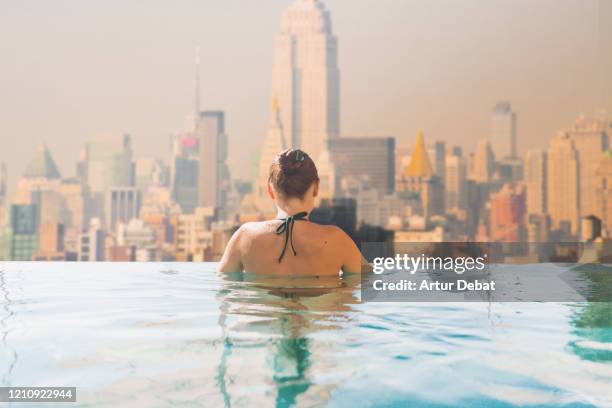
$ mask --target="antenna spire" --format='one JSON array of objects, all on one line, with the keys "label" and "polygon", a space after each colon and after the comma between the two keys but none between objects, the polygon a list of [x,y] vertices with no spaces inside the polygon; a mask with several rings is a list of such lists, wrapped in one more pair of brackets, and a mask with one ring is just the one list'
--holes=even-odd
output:
[{"label": "antenna spire", "polygon": [[195,51],[195,108],[195,114],[194,119],[195,123],[197,123],[200,110],[200,50],[199,46],[196,46]]}]

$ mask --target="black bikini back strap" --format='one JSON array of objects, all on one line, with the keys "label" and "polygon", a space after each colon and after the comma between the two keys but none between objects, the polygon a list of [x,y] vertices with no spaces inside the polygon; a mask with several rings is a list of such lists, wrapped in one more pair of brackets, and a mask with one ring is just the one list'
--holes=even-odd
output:
[{"label": "black bikini back strap", "polygon": [[278,235],[285,234],[284,246],[278,260],[279,264],[281,262],[285,254],[287,247],[288,243],[290,243],[294,256],[298,254],[297,253],[294,247],[292,238],[294,222],[306,220],[308,213],[306,212],[301,212],[283,219],[281,219],[282,223],[276,228],[276,234]]}]

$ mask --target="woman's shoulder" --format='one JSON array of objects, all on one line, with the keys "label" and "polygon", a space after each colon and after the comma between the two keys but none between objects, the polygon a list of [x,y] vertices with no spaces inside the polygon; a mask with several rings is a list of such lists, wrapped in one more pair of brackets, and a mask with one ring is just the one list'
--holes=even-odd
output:
[{"label": "woman's shoulder", "polygon": [[[243,236],[248,236],[252,237],[257,235],[266,234],[275,231],[279,224],[279,220],[267,220],[265,221],[255,221],[247,222],[241,225],[236,234]],[[317,234],[321,234],[335,238],[342,239],[349,236],[341,228],[335,225],[328,225],[311,222],[307,224],[310,228],[315,229]]]},{"label": "woman's shoulder", "polygon": [[318,235],[322,235],[330,239],[338,241],[342,241],[346,239],[350,239],[344,230],[339,227],[335,225],[331,225],[321,224],[312,223]]},{"label": "woman's shoulder", "polygon": [[319,224],[314,224],[317,225],[323,231],[327,233],[336,235],[343,234],[344,234],[344,231],[339,227],[335,225]]},{"label": "woman's shoulder", "polygon": [[274,220],[269,220],[265,221],[252,221],[242,224],[236,233],[242,236],[247,235],[257,235],[262,233],[266,233],[275,228],[278,223]]}]

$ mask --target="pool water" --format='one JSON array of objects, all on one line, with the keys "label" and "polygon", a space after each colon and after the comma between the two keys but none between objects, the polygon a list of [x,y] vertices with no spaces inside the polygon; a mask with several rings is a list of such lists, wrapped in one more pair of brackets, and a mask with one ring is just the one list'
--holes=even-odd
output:
[{"label": "pool water", "polygon": [[610,303],[360,303],[359,279],[304,279],[297,281],[215,273],[216,264],[106,263],[0,263],[0,386],[77,386],[77,403],[60,406],[99,407],[254,407],[403,407],[612,406],[612,335]]}]

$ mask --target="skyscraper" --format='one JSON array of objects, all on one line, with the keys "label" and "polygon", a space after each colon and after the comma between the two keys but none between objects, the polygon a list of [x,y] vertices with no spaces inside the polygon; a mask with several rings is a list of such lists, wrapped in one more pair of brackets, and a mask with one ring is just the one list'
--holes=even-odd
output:
[{"label": "skyscraper", "polygon": [[429,157],[431,161],[432,166],[435,175],[439,177],[443,185],[445,177],[446,143],[443,141],[436,141],[428,146],[427,147],[427,152]]},{"label": "skyscraper", "polygon": [[605,234],[604,236],[609,237],[612,232],[612,151],[607,150],[602,156],[596,173],[595,188],[595,209],[594,214],[601,219],[602,224]]},{"label": "skyscraper", "polygon": [[579,184],[579,174],[578,153],[571,139],[565,134],[560,134],[552,139],[548,153],[547,174],[547,196],[548,210],[554,230],[559,230],[566,237],[577,234],[578,230],[580,193]]},{"label": "skyscraper", "polygon": [[40,225],[38,215],[39,211],[36,204],[12,204],[10,214],[10,228],[11,232],[10,239],[10,259],[14,261],[28,261],[32,260],[32,256],[38,247],[38,230]]},{"label": "skyscraper", "polygon": [[602,153],[609,148],[609,136],[606,129],[607,124],[605,120],[592,120],[581,116],[576,121],[572,128],[564,132],[572,142],[578,154],[579,178],[579,207],[581,216],[587,216],[592,214],[595,210],[595,185],[596,173],[601,160]]},{"label": "skyscraper", "polygon": [[272,82],[272,95],[279,100],[281,118],[289,147],[301,148],[316,160],[325,148],[327,140],[339,136],[340,86],[340,72],[337,65],[337,38],[333,35],[330,15],[320,0],[297,0],[283,13],[281,29],[276,40]]},{"label": "skyscraper", "polygon": [[287,147],[282,120],[282,116],[278,102],[275,97],[272,102],[272,115],[269,123],[268,130],[261,154],[260,159],[257,179],[255,182],[255,205],[258,210],[266,214],[272,214],[274,211],[274,205],[267,194],[267,190],[270,166],[278,153],[286,149]]},{"label": "skyscraper", "polygon": [[198,199],[198,205],[202,207],[210,207],[222,209],[225,204],[225,196],[229,187],[229,173],[226,166],[227,150],[227,137],[225,133],[225,116],[223,111],[202,111],[199,115],[196,125],[196,132],[199,142]]},{"label": "skyscraper", "polygon": [[531,149],[527,151],[525,159],[525,180],[527,191],[527,214],[543,214],[547,213],[547,153],[537,149]]},{"label": "skyscraper", "polygon": [[516,115],[512,110],[510,102],[503,101],[497,103],[493,110],[491,120],[491,136],[490,141],[497,157],[501,159],[508,158],[517,158],[517,144]]},{"label": "skyscraper", "polygon": [[73,228],[80,233],[87,224],[88,220],[87,218],[86,197],[86,190],[77,179],[64,179],[59,187],[59,192],[62,198],[62,206],[63,204],[61,221],[67,229]]},{"label": "skyscraper", "polygon": [[445,164],[445,206],[447,211],[452,210],[462,210],[466,208],[466,196],[467,192],[466,187],[466,166],[464,158],[458,154],[450,154],[446,157]]},{"label": "skyscraper", "polygon": [[488,140],[484,138],[479,140],[471,164],[470,178],[478,183],[489,183],[492,179],[495,168],[495,156]]},{"label": "skyscraper", "polygon": [[179,205],[183,213],[192,213],[198,204],[198,171],[199,167],[198,150],[198,142],[196,137],[192,135],[174,136],[172,145],[171,174],[171,185],[172,197]]},{"label": "skyscraper", "polygon": [[446,166],[445,162],[446,158],[446,145],[444,141],[435,141],[435,156],[434,167],[436,174],[440,179],[443,186],[445,181],[445,170]]}]

